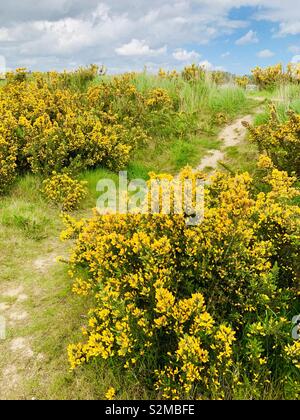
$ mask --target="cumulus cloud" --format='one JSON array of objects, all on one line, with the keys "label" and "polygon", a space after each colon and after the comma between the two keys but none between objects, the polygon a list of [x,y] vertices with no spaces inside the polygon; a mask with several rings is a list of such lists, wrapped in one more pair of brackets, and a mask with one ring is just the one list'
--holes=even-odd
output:
[{"label": "cumulus cloud", "polygon": [[253,0],[260,7],[258,12],[256,13],[255,18],[260,20],[264,20],[272,22],[279,24],[279,29],[274,35],[280,36],[295,35],[300,34],[300,10],[298,0]]},{"label": "cumulus cloud", "polygon": [[209,71],[218,70],[223,71],[225,70],[224,67],[220,66],[216,66],[207,60],[205,60],[201,62],[200,61],[199,66],[200,66],[204,68],[204,69]]},{"label": "cumulus cloud", "polygon": [[118,55],[125,56],[154,56],[163,54],[167,52],[167,47],[165,46],[161,48],[157,49],[153,49],[148,45],[147,44],[145,40],[141,40],[133,39],[128,43],[123,45],[115,50]]},{"label": "cumulus cloud", "polygon": [[259,41],[257,34],[257,33],[252,30],[251,30],[246,33],[246,34],[236,41],[236,45],[242,46],[248,44],[258,43]]},{"label": "cumulus cloud", "polygon": [[[116,70],[143,68],[142,58],[151,57],[151,66],[177,66],[182,62],[196,59],[197,50],[222,37],[231,37],[238,30],[249,28],[249,20],[266,20],[274,23],[275,33],[279,36],[295,35],[300,34],[300,8],[295,7],[295,0],[150,0],[121,0],[34,0],[12,0],[8,2],[0,1],[0,54],[6,57],[9,67],[15,67],[28,63],[35,69],[63,68],[78,65],[83,65],[95,62]],[[258,41],[258,34],[251,30],[236,42],[239,46]],[[239,8],[251,7],[248,18],[233,18],[231,12],[233,8]],[[183,49],[187,45],[193,45],[191,51]],[[291,51],[294,55],[299,52]]]},{"label": "cumulus cloud", "polygon": [[275,54],[275,53],[268,49],[266,49],[262,50],[263,51],[258,52],[257,56],[260,58],[270,58],[274,56]]},{"label": "cumulus cloud", "polygon": [[9,41],[13,40],[12,39],[9,34],[9,32],[7,28],[0,28],[0,42]]},{"label": "cumulus cloud", "polygon": [[178,61],[189,62],[198,60],[201,56],[200,54],[193,50],[194,51],[188,51],[184,49],[176,49],[172,54],[174,59]]}]

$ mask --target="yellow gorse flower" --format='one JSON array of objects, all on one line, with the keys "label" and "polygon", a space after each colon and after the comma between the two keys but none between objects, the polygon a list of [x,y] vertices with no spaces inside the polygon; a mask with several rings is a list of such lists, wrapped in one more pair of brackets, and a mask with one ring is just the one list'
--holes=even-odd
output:
[{"label": "yellow gorse flower", "polygon": [[116,393],[115,389],[111,387],[112,388],[109,388],[105,395],[106,399],[109,400],[113,400],[115,398],[116,394]]},{"label": "yellow gorse flower", "polygon": [[[96,215],[91,219],[77,222],[67,217],[67,230],[64,236],[77,238],[70,259],[70,270],[75,282],[75,291],[80,294],[87,292],[95,296],[96,302],[89,314],[90,321],[85,331],[83,342],[69,347],[69,359],[73,369],[95,357],[120,360],[125,369],[138,369],[145,367],[160,397],[168,399],[193,398],[225,398],[223,383],[231,383],[233,388],[243,386],[242,374],[246,370],[253,383],[266,385],[270,378],[270,367],[273,362],[268,349],[269,341],[274,343],[274,353],[281,361],[284,350],[290,336],[283,333],[289,323],[285,317],[276,315],[287,310],[295,302],[297,286],[297,244],[300,238],[300,208],[291,201],[300,193],[294,186],[295,179],[276,169],[268,161],[264,168],[265,192],[256,191],[252,177],[247,173],[234,176],[218,174],[212,179],[205,192],[205,218],[199,226],[187,227],[184,214],[126,215]],[[287,247],[291,256],[289,260],[284,259],[285,299],[282,292],[280,274],[273,259],[280,261],[281,252]],[[88,267],[82,288],[78,288],[78,271],[83,265]],[[255,322],[257,314],[270,314],[268,322]],[[187,167],[180,176],[194,179],[195,175]],[[272,338],[278,332],[280,339]],[[241,360],[237,361],[237,352]]]}]

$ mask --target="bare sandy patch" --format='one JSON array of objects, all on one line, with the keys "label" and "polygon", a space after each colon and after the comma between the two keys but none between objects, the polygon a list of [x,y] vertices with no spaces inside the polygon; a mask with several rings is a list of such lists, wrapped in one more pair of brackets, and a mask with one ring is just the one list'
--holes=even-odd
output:
[{"label": "bare sandy patch", "polygon": [[3,297],[12,298],[18,297],[24,291],[23,286],[19,286],[17,287],[12,287],[5,290],[2,294]]},{"label": "bare sandy patch", "polygon": [[27,358],[32,358],[34,354],[29,344],[29,342],[28,338],[19,337],[14,339],[13,339],[10,344],[10,349],[12,352],[19,353],[22,357]]},{"label": "bare sandy patch", "polygon": [[28,295],[24,294],[20,294],[17,299],[17,303],[22,303],[28,300]]},{"label": "bare sandy patch", "polygon": [[3,312],[9,309],[9,304],[5,302],[1,303],[0,304],[0,312]]},{"label": "bare sandy patch", "polygon": [[197,169],[200,171],[202,171],[206,168],[210,168],[215,169],[217,166],[219,161],[223,160],[225,156],[225,153],[219,150],[212,150],[208,152],[210,153],[208,156],[204,157],[201,163]]},{"label": "bare sandy patch", "polygon": [[0,396],[1,398],[5,398],[6,393],[17,388],[20,382],[21,378],[17,368],[15,365],[7,365],[2,371],[2,373],[0,383]]},{"label": "bare sandy patch", "polygon": [[47,272],[49,268],[50,268],[56,264],[58,255],[55,253],[53,253],[46,257],[41,257],[36,259],[33,263],[35,269],[40,272],[43,273]]},{"label": "bare sandy patch", "polygon": [[225,159],[226,155],[226,150],[228,147],[232,147],[236,146],[242,142],[245,138],[247,134],[247,130],[243,123],[244,122],[252,123],[253,118],[250,114],[244,117],[237,120],[223,129],[220,134],[219,137],[223,144],[222,145],[221,150],[210,150],[207,156],[203,158],[200,164],[197,168],[197,170],[202,171],[208,168],[214,171],[218,166],[219,162]]},{"label": "bare sandy patch", "polygon": [[27,319],[28,318],[28,314],[27,312],[22,310],[16,310],[18,309],[11,311],[9,315],[9,319],[12,321],[22,321]]}]

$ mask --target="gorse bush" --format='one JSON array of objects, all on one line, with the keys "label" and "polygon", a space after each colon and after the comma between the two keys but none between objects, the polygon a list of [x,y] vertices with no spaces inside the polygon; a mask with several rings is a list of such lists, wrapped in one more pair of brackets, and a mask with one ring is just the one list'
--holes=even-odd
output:
[{"label": "gorse bush", "polygon": [[257,67],[252,70],[252,74],[255,82],[261,89],[273,89],[280,84],[289,82],[292,83],[300,83],[300,65],[296,63],[289,63],[285,69],[282,64],[279,64],[265,68]]},{"label": "gorse bush", "polygon": [[135,150],[141,151],[159,148],[164,144],[173,142],[179,138],[186,142],[187,138],[199,132],[199,114],[205,114],[202,130],[211,131],[215,121],[222,123],[246,105],[244,92],[234,89],[219,89],[216,84],[205,80],[208,76],[204,69],[193,66],[185,71],[193,79],[174,73],[157,77],[141,74],[131,73],[116,77],[101,77],[104,71],[95,66],[70,72],[29,73],[24,69],[20,69],[15,72],[8,73],[6,83],[0,87],[0,110],[3,117],[0,124],[0,193],[5,192],[14,181],[17,175],[29,172],[47,177],[54,171],[58,173],[64,170],[75,175],[79,172],[101,166],[117,172],[127,166]]},{"label": "gorse bush", "polygon": [[236,83],[238,87],[245,89],[250,82],[249,77],[247,76],[242,76],[238,77],[239,76],[235,77],[235,83]]},{"label": "gorse bush", "polygon": [[287,76],[290,82],[295,82],[300,83],[300,63],[289,63],[287,67]]},{"label": "gorse bush", "polygon": [[70,89],[85,91],[88,86],[91,82],[96,80],[97,76],[101,76],[105,75],[105,68],[103,67],[100,68],[96,65],[92,65],[85,68],[82,67],[72,72],[64,72],[59,75],[59,82],[62,88],[68,88],[72,88]]},{"label": "gorse bush", "polygon": [[180,75],[176,70],[170,71],[165,71],[165,70],[161,68],[158,73],[158,75],[160,78],[172,80],[177,79],[181,76]]},{"label": "gorse bush", "polygon": [[[204,66],[193,64],[185,67],[181,74],[181,76],[184,80],[188,82],[195,83],[202,81],[208,80],[214,84],[221,85],[230,80],[230,75],[224,71],[218,70],[208,70]],[[161,69],[159,75],[162,77],[175,77],[174,72],[170,73],[165,73]]]},{"label": "gorse bush", "polygon": [[160,126],[164,126],[177,113],[176,106],[165,90],[159,89],[148,91],[143,95],[137,91],[131,81],[130,75],[113,79],[109,82],[90,86],[89,82],[95,78],[98,71],[97,66],[89,69],[81,69],[73,73],[48,73],[47,75],[39,73],[28,74],[23,68],[7,75],[7,82],[0,90],[0,109],[2,117],[0,125],[0,192],[4,192],[14,180],[17,174],[27,171],[48,176],[54,171],[59,172],[65,169],[72,173],[101,165],[113,170],[119,170],[127,165],[132,151],[137,145],[146,143]]},{"label": "gorse bush", "polygon": [[203,67],[193,64],[189,66],[187,66],[185,67],[181,74],[182,78],[186,81],[191,82],[195,82],[201,80],[205,80],[206,76],[206,72],[204,68]]},{"label": "gorse bush", "polygon": [[[218,173],[207,188],[205,200],[205,218],[199,226],[188,227],[184,215],[96,215],[91,219],[77,222],[70,217],[66,218],[67,228],[61,238],[76,238],[70,261],[70,274],[74,279],[74,291],[80,295],[93,297],[95,306],[90,310],[88,323],[83,329],[84,341],[69,346],[69,358],[73,369],[96,358],[111,360],[118,369],[132,369],[142,384],[147,385],[157,398],[175,399],[182,398],[234,398],[245,394],[250,386],[252,399],[261,397],[266,389],[273,387],[287,398],[299,397],[300,388],[298,364],[299,348],[294,344],[291,334],[291,321],[293,316],[299,313],[299,277],[300,209],[291,202],[300,192],[292,186],[296,180],[273,168],[263,168],[261,174],[264,179],[264,192],[258,192],[255,181],[247,173],[233,176]],[[185,170],[184,176],[193,180],[200,175]]]},{"label": "gorse bush", "polygon": [[221,71],[212,71],[210,75],[211,77],[211,81],[217,85],[221,85],[225,83],[226,79],[225,76],[225,72]]},{"label": "gorse bush", "polygon": [[278,65],[268,67],[266,68],[257,67],[251,71],[254,78],[255,83],[262,89],[268,89],[276,87],[277,84],[284,81],[285,77],[284,70],[282,64],[276,64]]},{"label": "gorse bush", "polygon": [[56,204],[61,206],[63,211],[71,211],[77,208],[79,204],[85,197],[87,195],[86,182],[82,181],[81,182],[71,178],[71,177],[66,174],[58,174],[54,172],[51,177],[43,181],[43,187],[42,191],[48,200]]},{"label": "gorse bush", "polygon": [[275,106],[271,106],[270,118],[268,122],[257,127],[246,124],[250,133],[250,139],[256,144],[261,152],[266,152],[273,162],[279,169],[287,171],[290,174],[295,174],[300,178],[300,115],[292,111],[287,112],[289,117],[287,121],[280,121]]}]

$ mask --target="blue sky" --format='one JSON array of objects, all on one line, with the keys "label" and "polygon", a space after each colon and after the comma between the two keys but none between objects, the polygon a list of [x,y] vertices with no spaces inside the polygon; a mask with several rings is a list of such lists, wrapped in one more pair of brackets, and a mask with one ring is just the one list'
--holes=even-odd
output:
[{"label": "blue sky", "polygon": [[111,73],[143,69],[145,64],[150,71],[156,72],[161,67],[168,69],[180,69],[191,63],[201,64],[211,69],[222,69],[238,74],[246,74],[256,65],[265,66],[281,62],[285,64],[291,61],[300,61],[300,13],[299,0],[125,0],[38,0],[11,0],[0,4],[0,72],[5,62],[8,69],[24,66],[33,70],[69,69],[93,63],[106,65]]}]

